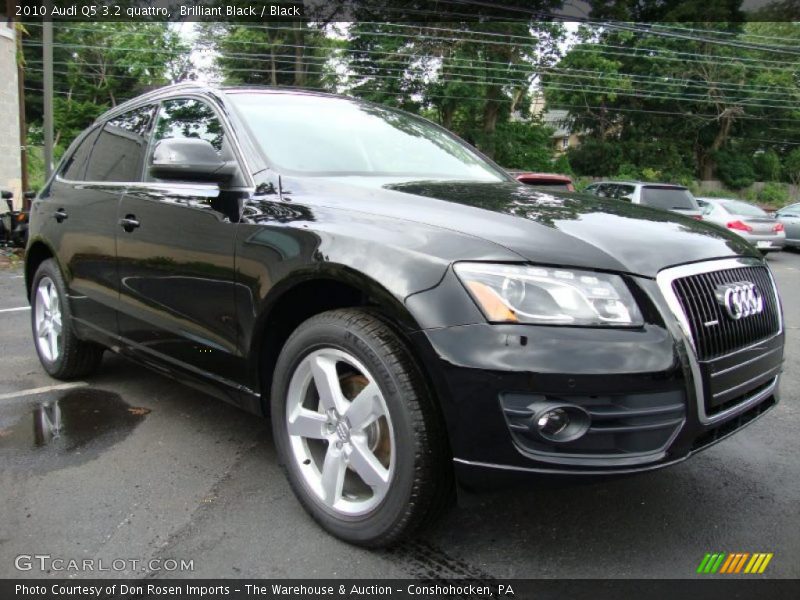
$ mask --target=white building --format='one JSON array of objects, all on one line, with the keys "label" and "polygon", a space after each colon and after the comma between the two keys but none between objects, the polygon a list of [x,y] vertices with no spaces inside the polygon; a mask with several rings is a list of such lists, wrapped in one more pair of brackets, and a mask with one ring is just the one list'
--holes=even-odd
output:
[{"label": "white building", "polygon": [[[0,189],[10,191],[14,193],[15,208],[20,208],[22,204],[19,107],[18,73],[17,69],[15,31],[13,22],[8,22],[0,16],[0,65],[0,158]],[[0,207],[0,212],[4,212],[6,208],[4,203]]]}]

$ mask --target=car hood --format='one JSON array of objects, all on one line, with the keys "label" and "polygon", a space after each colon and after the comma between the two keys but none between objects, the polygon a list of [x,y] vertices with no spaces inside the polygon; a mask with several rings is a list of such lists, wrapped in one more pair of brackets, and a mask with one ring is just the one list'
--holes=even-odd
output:
[{"label": "car hood", "polygon": [[483,183],[452,181],[412,181],[378,182],[373,178],[354,177],[289,183],[298,191],[309,186],[320,201],[341,207],[441,227],[488,240],[504,247],[530,262],[626,272],[653,278],[661,269],[678,264],[740,255],[759,256],[754,249],[740,238],[716,226],[668,212],[578,193],[545,192],[514,182]]}]

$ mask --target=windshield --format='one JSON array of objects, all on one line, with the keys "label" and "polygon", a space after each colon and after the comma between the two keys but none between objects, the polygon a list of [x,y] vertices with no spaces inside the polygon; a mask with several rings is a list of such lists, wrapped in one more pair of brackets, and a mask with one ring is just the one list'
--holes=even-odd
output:
[{"label": "windshield", "polygon": [[698,207],[691,193],[685,188],[645,186],[642,190],[642,204],[653,207],[669,210],[677,209],[682,210],[696,210]]},{"label": "windshield", "polygon": [[231,92],[228,96],[241,114],[272,166],[281,172],[309,175],[340,176],[344,175],[413,177],[423,179],[451,179],[493,182],[508,180],[501,173],[450,134],[420,118],[395,110],[347,99],[297,94]]},{"label": "windshield", "polygon": [[718,202],[731,214],[736,215],[756,217],[767,217],[768,215],[765,211],[758,207],[741,201],[723,200]]}]

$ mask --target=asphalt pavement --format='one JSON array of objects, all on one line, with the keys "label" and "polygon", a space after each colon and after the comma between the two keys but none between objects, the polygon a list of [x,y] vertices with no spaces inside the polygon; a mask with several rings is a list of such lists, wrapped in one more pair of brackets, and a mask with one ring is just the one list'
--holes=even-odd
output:
[{"label": "asphalt pavement", "polygon": [[[107,353],[100,374],[70,387],[51,379],[41,370],[32,343],[21,270],[0,269],[0,577],[142,577],[146,576],[300,578],[470,577],[476,579],[539,578],[691,578],[706,552],[767,552],[775,554],[762,578],[800,578],[800,302],[800,253],[785,252],[769,257],[783,298],[787,331],[786,361],[780,406],[743,431],[687,461],[667,469],[614,480],[573,485],[497,491],[473,497],[413,541],[391,550],[369,551],[349,546],[327,535],[301,510],[278,466],[268,422]],[[54,570],[54,563],[17,558],[44,554],[63,559],[92,560],[96,569],[118,558],[127,561],[123,569],[77,573]],[[175,572],[169,559],[192,561],[192,570]],[[60,419],[64,434],[53,440],[48,426]]]}]

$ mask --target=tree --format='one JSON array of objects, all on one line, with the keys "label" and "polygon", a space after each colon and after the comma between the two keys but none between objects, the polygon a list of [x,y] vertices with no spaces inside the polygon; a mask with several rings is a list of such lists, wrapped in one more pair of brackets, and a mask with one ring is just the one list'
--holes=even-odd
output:
[{"label": "tree", "polygon": [[736,146],[737,152],[752,153],[772,148],[779,154],[786,153],[787,143],[800,138],[799,91],[791,56],[772,49],[781,43],[792,53],[797,45],[786,41],[769,41],[772,37],[800,41],[800,27],[795,23],[743,23],[738,2],[707,0],[703,1],[645,0],[635,2],[593,3],[593,18],[635,21],[579,29],[579,41],[543,80],[548,106],[567,108],[579,129],[591,138],[616,140],[623,145],[624,161],[641,167],[660,168],[656,165],[641,163],[643,156],[635,156],[637,146],[659,147],[680,160],[667,171],[680,167],[703,179],[714,178],[718,153]]},{"label": "tree", "polygon": [[784,162],[784,168],[788,179],[795,185],[800,185],[800,148],[796,148],[788,154]]},{"label": "tree", "polygon": [[203,23],[200,27],[200,43],[215,52],[215,67],[222,75],[226,83],[298,87],[316,89],[323,87],[330,45],[321,25],[314,23],[280,21],[256,25],[232,22]]},{"label": "tree", "polygon": [[[188,46],[167,23],[130,23],[100,22],[91,24],[72,24],[54,27],[54,141],[57,146],[65,146],[100,114],[107,109],[150,88],[184,79],[192,74]],[[23,63],[26,86],[35,90],[42,90],[41,23],[23,23],[27,34],[23,44]],[[26,121],[35,127],[41,124],[43,100],[41,91],[26,92]]]},{"label": "tree", "polygon": [[756,154],[753,159],[753,164],[756,176],[759,181],[768,182],[776,182],[780,180],[781,176],[781,165],[780,158],[776,152],[770,149],[765,152],[761,151]]}]

